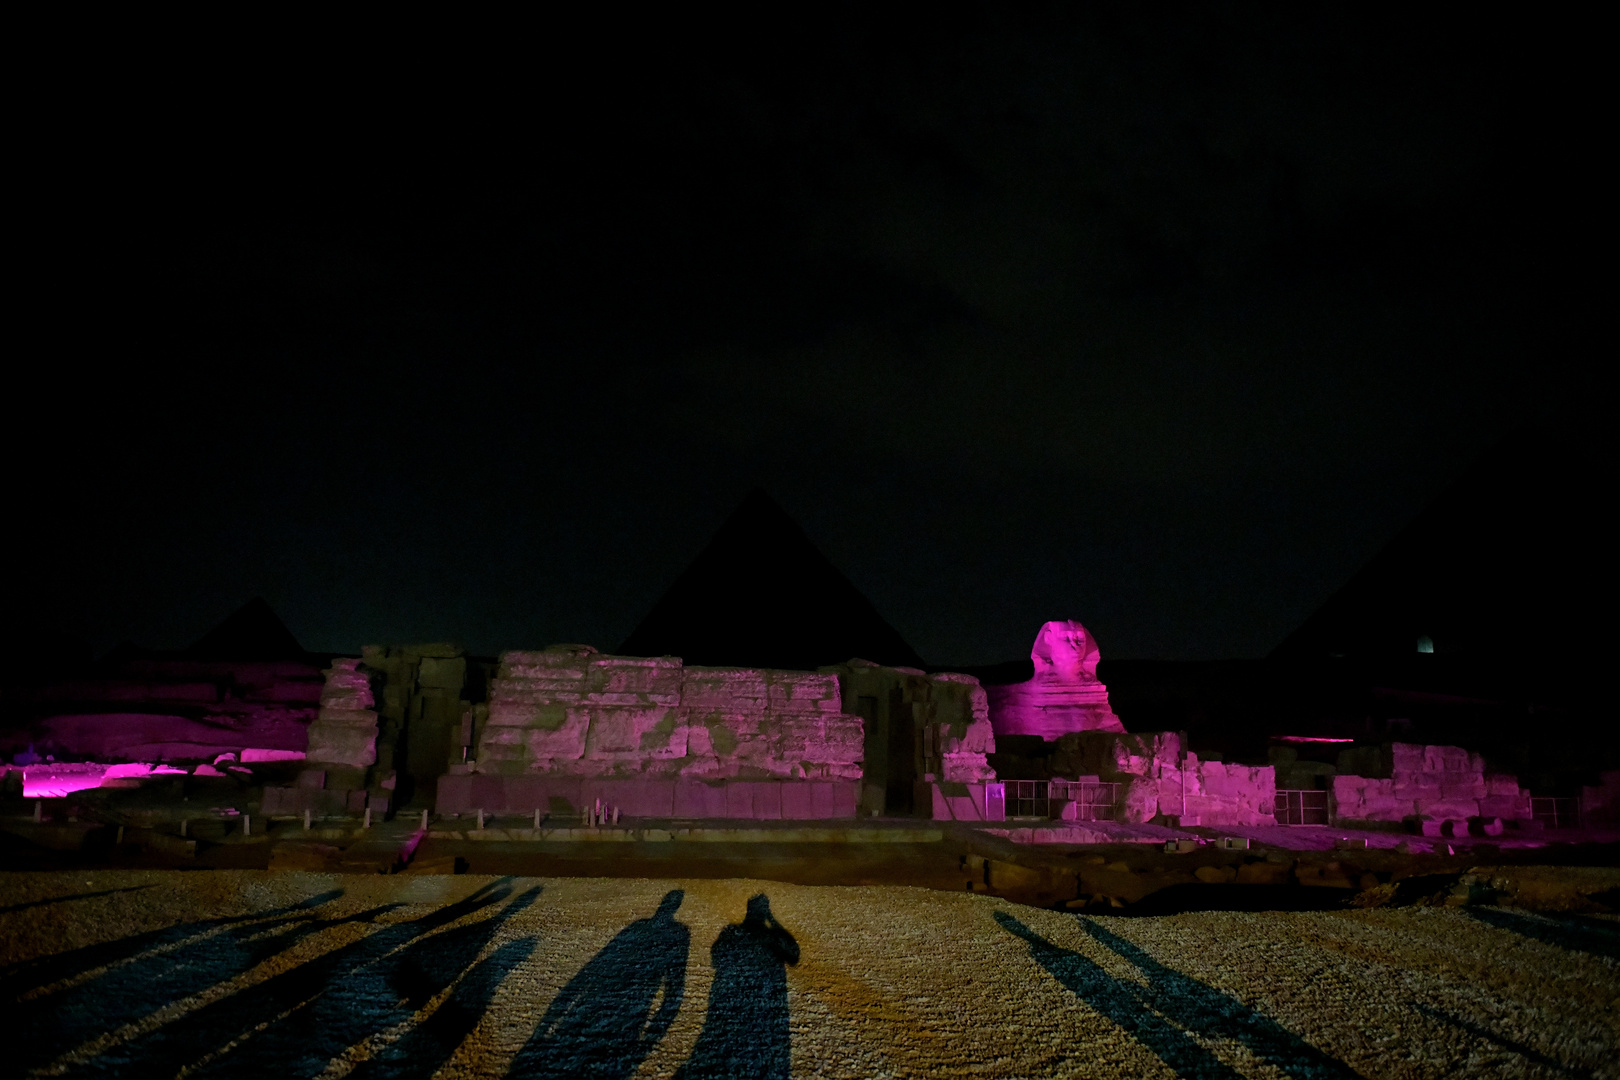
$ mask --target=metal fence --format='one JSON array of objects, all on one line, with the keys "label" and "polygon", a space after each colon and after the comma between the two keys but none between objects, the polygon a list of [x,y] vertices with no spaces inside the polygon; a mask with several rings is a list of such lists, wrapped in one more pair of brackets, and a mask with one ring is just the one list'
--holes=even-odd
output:
[{"label": "metal fence", "polygon": [[1534,820],[1544,822],[1547,828],[1574,828],[1580,825],[1579,802],[1576,798],[1531,797],[1532,816]]},{"label": "metal fence", "polygon": [[1278,825],[1325,825],[1329,823],[1328,792],[1319,790],[1288,790],[1280,789],[1275,792],[1275,815]]},{"label": "metal fence", "polygon": [[[1116,820],[1119,784],[1113,783],[1055,780],[1047,781],[1024,780],[1003,781],[1006,817],[1046,820],[1061,818],[1068,820],[1095,821]],[[1064,812],[1067,805],[1074,807],[1071,813]]]}]

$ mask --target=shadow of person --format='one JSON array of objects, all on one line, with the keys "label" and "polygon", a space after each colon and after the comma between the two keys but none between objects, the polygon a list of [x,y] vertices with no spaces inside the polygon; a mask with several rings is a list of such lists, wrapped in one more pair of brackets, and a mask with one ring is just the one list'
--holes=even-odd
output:
[{"label": "shadow of person", "polygon": [[1147,981],[1143,984],[1117,979],[1082,954],[1053,945],[1011,915],[997,911],[993,916],[1006,930],[1028,941],[1032,956],[1069,989],[1145,1045],[1184,1080],[1223,1080],[1240,1075],[1191,1038],[1193,1034],[1239,1042],[1255,1055],[1297,1080],[1360,1080],[1357,1073],[1243,1003],[1191,977],[1163,966],[1144,950],[1085,918],[1079,920],[1080,929],[1137,968]]},{"label": "shadow of person", "polygon": [[773,918],[767,896],[760,894],[749,899],[743,922],[725,927],[710,950],[714,973],[704,1025],[691,1055],[676,1073],[677,1080],[742,1080],[746,1078],[787,1078],[790,1074],[790,1036],[785,967],[799,962],[799,947],[792,935]]},{"label": "shadow of person", "polygon": [[531,1038],[515,1058],[508,1075],[515,1078],[563,1077],[602,1080],[629,1077],[668,1030],[682,1002],[690,936],[688,928],[673,918],[685,895],[679,888],[666,894],[655,913],[624,928],[565,986],[547,1010]]}]

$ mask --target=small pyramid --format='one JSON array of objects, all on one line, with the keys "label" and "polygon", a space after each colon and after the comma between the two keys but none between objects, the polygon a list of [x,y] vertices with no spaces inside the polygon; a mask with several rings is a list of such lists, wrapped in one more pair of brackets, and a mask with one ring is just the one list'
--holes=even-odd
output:
[{"label": "small pyramid", "polygon": [[826,559],[789,515],[765,491],[755,488],[617,650],[621,655],[681,656],[687,664],[811,670],[857,657],[890,666],[923,667],[917,654],[848,579]]},{"label": "small pyramid", "polygon": [[306,652],[263,598],[254,597],[185,650],[185,655],[193,659],[244,661],[303,660],[308,657]]}]

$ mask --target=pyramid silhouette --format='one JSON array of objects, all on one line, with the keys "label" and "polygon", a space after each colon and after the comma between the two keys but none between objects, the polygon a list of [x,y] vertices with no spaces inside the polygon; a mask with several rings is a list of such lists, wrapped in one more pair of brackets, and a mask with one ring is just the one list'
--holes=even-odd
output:
[{"label": "pyramid silhouette", "polygon": [[254,597],[185,650],[185,655],[194,659],[243,661],[302,660],[307,659],[307,653],[263,598]]},{"label": "pyramid silhouette", "polygon": [[674,655],[696,665],[762,667],[808,670],[858,657],[886,665],[923,667],[917,654],[848,579],[825,558],[788,514],[763,491],[755,488],[617,650],[621,655]]},{"label": "pyramid silhouette", "polygon": [[1606,463],[1611,460],[1612,442],[1595,436],[1596,426],[1538,424],[1516,430],[1482,455],[1272,653],[1277,658],[1341,655],[1362,657],[1414,654],[1420,638],[1436,653],[1494,658],[1509,666],[1528,657],[1609,651],[1609,639],[1582,633],[1596,611],[1606,610],[1611,578],[1600,514],[1606,515]]}]

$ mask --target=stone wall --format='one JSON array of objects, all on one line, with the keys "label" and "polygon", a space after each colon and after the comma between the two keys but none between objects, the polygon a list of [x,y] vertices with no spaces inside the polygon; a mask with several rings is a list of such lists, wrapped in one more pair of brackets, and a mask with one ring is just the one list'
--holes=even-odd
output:
[{"label": "stone wall", "polygon": [[1620,822],[1620,771],[1606,771],[1600,774],[1598,785],[1584,786],[1581,791],[1581,819],[1584,824],[1608,824]]},{"label": "stone wall", "polygon": [[[1531,818],[1529,795],[1512,775],[1487,773],[1483,757],[1459,747],[1394,743],[1382,749],[1387,776],[1334,775],[1331,783],[1334,820],[1342,822],[1463,821],[1478,817],[1523,820]],[[1363,767],[1374,768],[1369,761]]]},{"label": "stone wall", "polygon": [[492,685],[487,720],[476,734],[476,757],[466,771],[485,775],[729,779],[859,780],[864,749],[862,720],[844,713],[836,674],[731,668],[685,667],[679,659],[606,656],[581,645],[539,651],[504,653]]},{"label": "stone wall", "polygon": [[1187,782],[1183,823],[1205,825],[1267,825],[1275,823],[1275,772],[1271,766],[1252,766],[1214,761],[1200,761],[1195,754],[1188,754],[1183,762],[1181,777],[1165,777],[1160,786],[1160,811],[1170,815],[1182,814],[1174,786],[1177,779],[1184,778]]},{"label": "stone wall", "polygon": [[[862,807],[865,814],[906,813],[948,819],[980,820],[983,815],[983,785],[996,777],[986,757],[996,749],[984,690],[973,676],[950,673],[928,674],[913,668],[880,666],[860,659],[821,670],[839,680],[843,712],[861,717],[865,726],[866,746]],[[897,809],[895,791],[904,796]]]},{"label": "stone wall", "polygon": [[10,729],[0,739],[0,749],[9,757],[32,745],[37,755],[114,761],[206,762],[224,753],[256,749],[293,751],[305,749],[307,727],[315,716],[323,682],[319,667],[307,663],[252,661],[235,662],[166,659],[134,659],[105,670],[18,691],[6,704]]},{"label": "stone wall", "polygon": [[467,762],[452,761],[438,788],[441,811],[572,813],[600,798],[634,817],[853,817],[865,750],[863,721],[845,712],[837,673],[687,666],[677,657],[609,657],[585,645],[503,653],[491,684],[487,710],[476,710],[473,752]]}]

